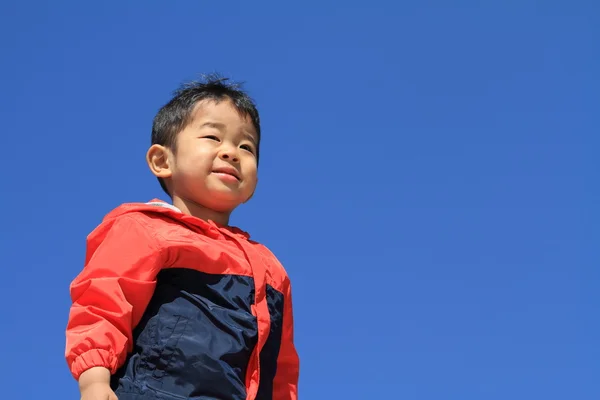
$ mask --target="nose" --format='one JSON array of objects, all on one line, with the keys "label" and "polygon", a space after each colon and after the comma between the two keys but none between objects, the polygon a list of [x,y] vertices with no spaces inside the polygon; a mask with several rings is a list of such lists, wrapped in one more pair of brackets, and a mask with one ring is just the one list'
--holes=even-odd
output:
[{"label": "nose", "polygon": [[231,162],[238,163],[239,161],[239,157],[237,152],[237,148],[234,146],[223,146],[219,153],[219,157],[224,160]]}]

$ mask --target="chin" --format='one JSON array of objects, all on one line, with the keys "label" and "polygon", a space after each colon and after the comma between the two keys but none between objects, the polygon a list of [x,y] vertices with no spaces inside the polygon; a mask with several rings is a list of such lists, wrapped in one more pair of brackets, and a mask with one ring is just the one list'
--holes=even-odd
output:
[{"label": "chin", "polygon": [[239,196],[232,196],[225,193],[211,193],[210,200],[204,203],[211,209],[218,212],[230,212],[242,203],[243,203]]}]

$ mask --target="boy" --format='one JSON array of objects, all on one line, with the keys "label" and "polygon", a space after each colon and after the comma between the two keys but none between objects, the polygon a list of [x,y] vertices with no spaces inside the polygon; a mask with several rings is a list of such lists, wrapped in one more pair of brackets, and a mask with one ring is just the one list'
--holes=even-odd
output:
[{"label": "boy", "polygon": [[252,197],[257,181],[260,135],[259,114],[252,100],[237,86],[216,77],[209,77],[203,82],[188,84],[176,92],[174,98],[161,109],[154,119],[151,145],[145,157],[150,169],[172,200],[172,204],[155,200],[145,204],[124,204],[109,213],[89,237],[84,269],[71,284],[72,304],[66,334],[66,359],[72,374],[78,380],[82,400],[199,399],[296,400],[299,362],[293,341],[293,322],[290,283],[284,268],[266,247],[250,240],[248,234],[228,225],[231,211]]}]

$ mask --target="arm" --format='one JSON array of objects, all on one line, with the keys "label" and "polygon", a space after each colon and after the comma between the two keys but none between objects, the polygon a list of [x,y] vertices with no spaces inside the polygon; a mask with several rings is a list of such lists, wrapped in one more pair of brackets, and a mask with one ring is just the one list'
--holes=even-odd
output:
[{"label": "arm", "polygon": [[139,321],[154,291],[156,277],[163,264],[163,256],[159,249],[157,242],[147,228],[132,215],[126,215],[102,224],[88,237],[88,246],[84,269],[70,285],[72,302],[66,333],[66,347],[65,354],[68,365],[74,378],[79,380],[82,373],[94,367],[103,367],[113,374],[124,362],[128,353],[132,348],[132,329]]},{"label": "arm", "polygon": [[282,339],[277,364],[277,372],[273,384],[273,399],[278,400],[297,400],[298,396],[299,360],[294,344],[294,335],[291,287],[288,279],[285,288]]}]

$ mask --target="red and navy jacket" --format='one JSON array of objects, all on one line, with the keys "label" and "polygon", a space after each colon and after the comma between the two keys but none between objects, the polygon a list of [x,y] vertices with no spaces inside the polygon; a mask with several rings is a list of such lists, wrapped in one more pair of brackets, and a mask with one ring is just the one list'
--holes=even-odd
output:
[{"label": "red and navy jacket", "polygon": [[66,360],[75,379],[92,366],[107,367],[112,373],[111,385],[120,400],[171,399],[297,400],[299,361],[293,340],[293,321],[290,280],[283,267],[267,248],[251,240],[246,232],[184,214],[169,204],[154,199],[151,203],[127,203],[114,209],[88,237],[85,266],[70,286],[72,302],[66,333]]}]

